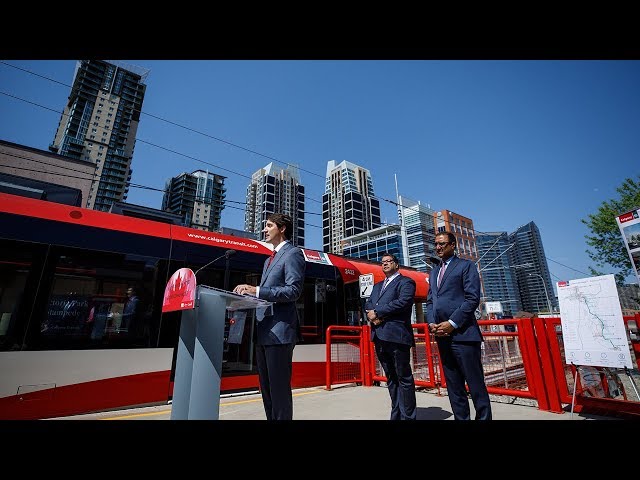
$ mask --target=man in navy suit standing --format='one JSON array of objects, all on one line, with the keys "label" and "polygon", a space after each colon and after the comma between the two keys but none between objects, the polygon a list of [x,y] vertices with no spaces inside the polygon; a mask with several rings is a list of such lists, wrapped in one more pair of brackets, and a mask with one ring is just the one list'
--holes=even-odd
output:
[{"label": "man in navy suit standing", "polygon": [[301,249],[295,246],[289,241],[293,231],[293,224],[290,216],[278,213],[273,213],[268,216],[264,231],[266,242],[274,246],[273,254],[265,262],[259,287],[243,284],[235,287],[234,292],[240,294],[249,294],[273,303],[273,313],[264,315],[256,311],[257,331],[256,357],[260,387],[267,420],[293,420],[293,405],[291,384],[293,351],[296,344],[301,338],[296,302],[303,293],[305,269],[305,259]]},{"label": "man in navy suit standing", "polygon": [[441,259],[440,267],[432,269],[429,281],[429,290],[426,302],[426,314],[430,332],[435,335],[444,373],[449,400],[455,420],[470,420],[470,409],[465,382],[468,386],[476,413],[475,420],[492,420],[492,414],[490,400],[485,383],[481,352],[482,335],[475,316],[475,311],[480,301],[480,279],[476,265],[471,261],[455,256],[456,238],[451,232],[441,232],[435,236],[436,253]]},{"label": "man in navy suit standing", "polygon": [[411,366],[411,347],[415,345],[413,330],[411,324],[411,316],[416,288],[416,284],[414,280],[399,273],[399,262],[395,255],[385,253],[381,258],[381,265],[386,279],[375,284],[365,306],[367,317],[372,325],[371,337],[374,343],[376,354],[384,371],[391,400],[391,413],[390,420],[416,420],[416,405],[415,384]]}]

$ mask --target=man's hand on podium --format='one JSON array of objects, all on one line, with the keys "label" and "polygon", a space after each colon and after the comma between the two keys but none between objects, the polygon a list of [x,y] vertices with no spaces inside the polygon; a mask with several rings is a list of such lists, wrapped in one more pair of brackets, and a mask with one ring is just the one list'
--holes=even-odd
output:
[{"label": "man's hand on podium", "polygon": [[236,286],[233,291],[234,293],[244,295],[251,295],[255,296],[256,295],[257,287],[246,284],[242,284],[237,286]]}]

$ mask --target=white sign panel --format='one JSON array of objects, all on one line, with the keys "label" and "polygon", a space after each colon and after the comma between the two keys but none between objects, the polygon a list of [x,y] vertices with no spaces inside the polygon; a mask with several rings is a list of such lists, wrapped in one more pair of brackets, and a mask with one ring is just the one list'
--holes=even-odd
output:
[{"label": "white sign panel", "polygon": [[493,313],[502,314],[503,312],[501,302],[497,301],[499,302],[486,302],[485,305],[487,313]]},{"label": "white sign panel", "polygon": [[233,316],[229,320],[229,326],[227,342],[230,344],[241,344],[244,331],[244,327],[247,314],[247,312],[238,310],[238,311],[233,312]]},{"label": "white sign panel", "polygon": [[620,230],[630,258],[631,260],[633,270],[634,269],[639,282],[640,282],[640,209],[636,209],[615,217]]},{"label": "white sign panel", "polygon": [[365,274],[359,276],[360,298],[366,298],[370,297],[374,284],[374,278],[373,274]]},{"label": "white sign panel", "polygon": [[629,346],[614,276],[610,274],[601,276],[557,282],[557,287],[566,364],[584,365],[619,368],[633,368]]}]

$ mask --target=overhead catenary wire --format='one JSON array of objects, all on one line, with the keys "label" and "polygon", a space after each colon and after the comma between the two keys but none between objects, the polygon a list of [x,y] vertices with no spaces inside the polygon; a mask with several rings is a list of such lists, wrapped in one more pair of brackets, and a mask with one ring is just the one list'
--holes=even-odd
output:
[{"label": "overhead catenary wire", "polygon": [[[301,171],[325,179],[324,175],[302,168],[298,165],[283,161],[271,156],[199,130],[141,110],[133,109],[138,113],[205,137],[224,144],[281,164],[294,167]],[[190,159],[242,177],[251,179],[252,177],[177,151],[140,138],[135,139],[140,142]],[[0,64],[7,66],[37,77],[71,89],[72,85],[0,60]],[[27,103],[63,116],[64,112],[37,103],[0,90],[2,95]],[[137,188],[165,193],[166,189],[124,182],[132,188]],[[371,195],[371,198],[386,202],[397,207],[401,206],[398,202],[379,196]],[[562,264],[551,259],[546,259],[571,270],[588,275],[585,273]],[[313,202],[322,203],[322,201],[305,195],[306,200]],[[468,230],[474,234],[482,234],[486,233],[468,227]],[[305,211],[306,215],[322,215],[322,213]],[[224,200],[229,202],[241,204],[246,206],[246,202]],[[305,223],[309,226],[315,228],[323,228],[320,226]],[[240,210],[244,209],[228,205],[228,207]]]}]

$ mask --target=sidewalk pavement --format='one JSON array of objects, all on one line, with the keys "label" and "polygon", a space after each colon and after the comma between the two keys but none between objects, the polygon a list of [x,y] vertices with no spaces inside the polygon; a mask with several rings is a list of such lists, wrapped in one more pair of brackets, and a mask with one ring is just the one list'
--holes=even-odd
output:
[{"label": "sidewalk pavement", "polygon": [[[365,387],[352,384],[335,385],[331,390],[320,387],[297,389],[293,391],[294,411],[294,420],[388,420],[390,413],[390,400],[386,386]],[[534,400],[492,395],[492,411],[494,420],[611,420],[615,418],[605,416],[571,413],[568,407],[564,413],[554,413],[538,409]],[[220,400],[219,420],[266,420],[260,393],[255,392],[247,394],[223,395]],[[61,417],[54,420],[170,420],[171,404],[103,412],[69,417]],[[416,393],[417,405],[417,420],[454,420],[445,390],[429,389],[431,390],[418,389]],[[470,400],[471,409],[473,418],[473,406]]]}]

